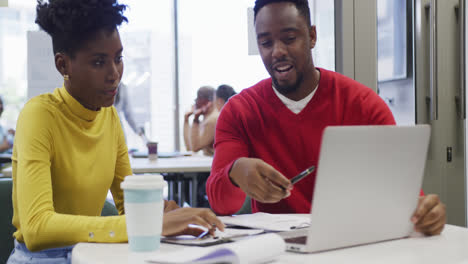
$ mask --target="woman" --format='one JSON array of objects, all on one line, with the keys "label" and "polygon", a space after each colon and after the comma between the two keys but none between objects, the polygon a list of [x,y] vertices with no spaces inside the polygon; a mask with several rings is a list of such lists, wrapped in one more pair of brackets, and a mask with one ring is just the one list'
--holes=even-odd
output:
[{"label": "woman", "polygon": [[[47,3],[38,0],[36,23],[52,37],[56,68],[64,78],[64,85],[50,94],[44,94],[30,100],[25,106],[18,119],[13,155],[13,225],[17,228],[15,247],[7,263],[69,263],[72,246],[80,242],[127,242],[126,225],[123,204],[123,193],[119,185],[125,176],[132,174],[127,149],[117,113],[112,105],[123,73],[122,46],[117,27],[127,18],[122,14],[126,6],[118,4],[115,0],[51,0]],[[172,202],[165,205],[162,236],[182,234],[198,234],[201,230],[189,228],[187,224],[197,224],[210,228],[214,225],[223,231],[223,225],[210,209],[178,208]],[[110,188],[120,216],[101,217],[100,213]]]},{"label": "woman", "polygon": [[214,99],[215,105],[218,111],[221,111],[221,109],[224,105],[229,99],[231,97],[236,94],[236,93],[232,87],[228,85],[220,85],[217,89],[215,93],[215,101]]}]

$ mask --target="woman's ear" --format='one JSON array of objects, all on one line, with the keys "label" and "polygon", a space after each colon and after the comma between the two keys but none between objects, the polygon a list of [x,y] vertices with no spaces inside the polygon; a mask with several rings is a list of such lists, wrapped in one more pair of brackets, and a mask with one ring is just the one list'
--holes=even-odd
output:
[{"label": "woman's ear", "polygon": [[56,53],[55,56],[55,64],[56,68],[60,73],[62,76],[69,75],[70,73],[69,67],[70,67],[69,57],[63,53]]}]

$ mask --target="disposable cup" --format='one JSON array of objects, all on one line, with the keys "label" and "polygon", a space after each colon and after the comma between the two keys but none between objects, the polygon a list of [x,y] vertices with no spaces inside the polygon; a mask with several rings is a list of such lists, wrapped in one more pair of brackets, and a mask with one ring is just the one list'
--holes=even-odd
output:
[{"label": "disposable cup", "polygon": [[134,175],[125,177],[121,185],[124,192],[124,206],[126,218],[127,231],[129,246],[130,250],[134,252],[141,252],[154,251],[159,248],[162,229],[163,212],[164,208],[163,191],[167,184],[161,175]]},{"label": "disposable cup", "polygon": [[148,152],[148,156],[149,160],[157,160],[158,156],[158,143],[156,142],[148,142],[147,144]]}]

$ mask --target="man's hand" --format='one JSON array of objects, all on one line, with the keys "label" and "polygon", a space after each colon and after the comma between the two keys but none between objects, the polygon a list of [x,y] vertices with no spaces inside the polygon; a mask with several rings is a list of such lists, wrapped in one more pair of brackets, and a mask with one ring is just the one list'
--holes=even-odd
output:
[{"label": "man's hand", "polygon": [[411,220],[415,225],[415,231],[423,233],[426,235],[437,235],[441,233],[443,229],[446,222],[446,209],[445,205],[441,202],[438,195],[431,194],[429,195],[420,197],[417,208],[412,216]]},{"label": "man's hand", "polygon": [[191,108],[191,110],[187,111],[184,115],[184,121],[187,122],[188,122],[189,118],[193,113],[194,115],[195,108],[194,104]]},{"label": "man's hand", "polygon": [[240,187],[247,195],[256,200],[263,203],[275,203],[289,196],[292,189],[292,185],[289,179],[276,170],[271,166],[260,159],[250,158],[239,158],[234,164],[229,174],[232,182]]},{"label": "man's hand", "polygon": [[204,108],[198,108],[200,109],[196,109],[193,113],[194,117],[193,119],[195,123],[198,123],[199,121],[199,117],[204,114],[203,109]]},{"label": "man's hand", "polygon": [[201,115],[205,116],[207,112],[212,108],[213,104],[212,102],[209,102],[207,103],[201,107],[197,109],[193,112],[194,116],[194,120],[198,120]]},{"label": "man's hand", "polygon": [[190,227],[189,224],[199,225],[205,227],[209,230],[211,235],[214,235],[216,228],[223,231],[225,226],[216,216],[210,209],[202,208],[191,208],[188,207],[184,208],[180,208],[164,213],[163,218],[163,222],[162,235],[165,236],[190,235],[197,236],[203,232],[204,230],[197,228]]}]

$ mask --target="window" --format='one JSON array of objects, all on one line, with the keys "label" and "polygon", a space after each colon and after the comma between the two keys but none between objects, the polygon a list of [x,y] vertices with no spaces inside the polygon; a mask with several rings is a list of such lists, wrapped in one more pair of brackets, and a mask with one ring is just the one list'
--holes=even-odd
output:
[{"label": "window", "polygon": [[378,82],[400,79],[403,79],[407,77],[407,28],[406,15],[407,13],[405,0],[378,0],[377,9],[377,15],[378,19],[377,23],[378,31]]},{"label": "window", "polygon": [[[173,0],[159,0],[157,1],[136,1],[128,3],[129,7],[125,14],[129,20],[129,24],[123,24],[120,29],[124,50],[124,73],[122,80],[129,88],[129,100],[133,110],[137,126],[144,127],[149,140],[159,141],[159,151],[174,151],[174,101],[174,49],[173,16]],[[130,148],[145,149],[141,139],[123,121],[127,142]]]},{"label": "window", "polygon": [[378,40],[377,44],[378,60],[378,88],[379,94],[384,100],[392,111],[398,125],[411,125],[415,123],[415,91],[413,83],[412,62],[412,53],[411,36],[412,32],[410,20],[412,16],[411,7],[411,1],[401,0],[378,0],[377,5],[377,34]]},{"label": "window", "polygon": [[38,26],[34,23],[35,13],[35,1],[16,0],[9,2],[9,7],[0,7],[0,94],[3,98],[5,111],[0,119],[0,122],[4,129],[15,128],[18,115],[23,106],[26,101],[27,87],[27,30],[37,30]]}]

